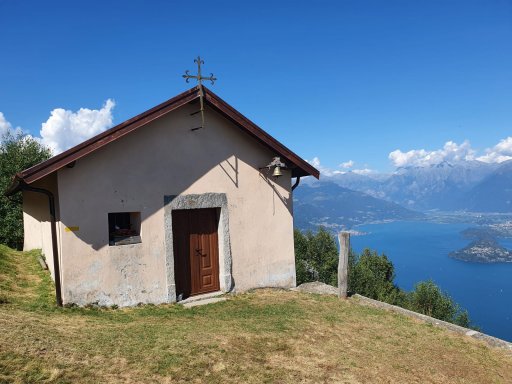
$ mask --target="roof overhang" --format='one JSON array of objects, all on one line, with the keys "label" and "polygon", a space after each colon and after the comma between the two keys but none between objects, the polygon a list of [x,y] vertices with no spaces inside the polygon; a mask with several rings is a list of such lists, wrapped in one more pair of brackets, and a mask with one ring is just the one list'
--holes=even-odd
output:
[{"label": "roof overhang", "polygon": [[[148,110],[134,117],[71,148],[64,152],[34,166],[16,174],[9,188],[5,191],[5,195],[11,195],[19,191],[22,183],[30,184],[47,176],[102,147],[151,122],[199,98],[201,88],[196,86]],[[211,91],[203,86],[204,99],[207,105],[220,113],[258,141],[281,157],[291,171],[293,177],[313,176],[319,179],[319,171],[282,144],[240,113]]]}]

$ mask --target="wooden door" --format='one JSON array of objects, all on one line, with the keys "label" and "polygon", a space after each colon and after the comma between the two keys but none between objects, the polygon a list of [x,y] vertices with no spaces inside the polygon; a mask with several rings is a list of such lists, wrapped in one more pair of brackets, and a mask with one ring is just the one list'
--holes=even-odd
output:
[{"label": "wooden door", "polygon": [[216,291],[220,290],[219,281],[218,238],[217,230],[218,224],[217,208],[207,209],[176,210],[172,212],[175,267],[175,280],[177,297],[185,298],[194,295]]}]

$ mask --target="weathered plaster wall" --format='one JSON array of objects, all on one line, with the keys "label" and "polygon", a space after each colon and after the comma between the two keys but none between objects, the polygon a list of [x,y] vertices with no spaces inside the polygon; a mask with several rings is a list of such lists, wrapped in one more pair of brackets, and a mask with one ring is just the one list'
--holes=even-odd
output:
[{"label": "weathered plaster wall", "polygon": [[24,250],[41,249],[43,248],[43,242],[44,222],[49,222],[49,217],[47,199],[45,196],[31,192],[23,192],[23,208],[24,234]]},{"label": "weathered plaster wall", "polygon": [[[46,262],[54,280],[54,270],[51,231],[49,201],[46,195],[29,191],[23,191],[23,212],[24,234],[24,250],[41,249]],[[33,184],[34,187],[41,188],[48,190],[54,194],[55,198],[57,218],[59,213],[57,179],[56,175],[52,175],[44,179]],[[59,230],[57,230],[57,239],[59,245],[60,241]],[[60,225],[57,221],[57,229]]]},{"label": "weathered plaster wall", "polygon": [[[163,117],[78,161],[73,169],[64,168],[58,172],[60,202],[63,268],[62,277],[64,302],[132,305],[142,302],[164,303],[169,300],[168,277],[166,271],[166,242],[164,216],[164,196],[215,193],[226,194],[234,289],[241,291],[254,287],[267,286],[289,287],[295,285],[292,208],[290,171],[276,181],[263,177],[258,168],[267,164],[276,154],[266,149],[234,125],[213,111],[207,112],[207,127],[194,132],[189,129],[198,126],[199,115],[190,116],[197,106],[186,106]],[[126,246],[108,246],[108,212],[141,212],[141,244]],[[64,232],[66,226],[80,227],[76,232]]]}]

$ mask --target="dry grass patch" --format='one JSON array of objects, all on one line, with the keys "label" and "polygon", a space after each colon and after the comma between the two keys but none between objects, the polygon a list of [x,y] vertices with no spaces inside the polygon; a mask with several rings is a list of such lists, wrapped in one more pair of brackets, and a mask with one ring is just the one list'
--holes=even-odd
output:
[{"label": "dry grass patch", "polygon": [[[54,308],[51,284],[45,273],[37,268],[36,255],[10,251],[0,248],[0,279],[11,279],[9,285],[0,283],[0,294],[9,298],[0,307],[0,383],[95,383],[102,382],[125,383],[222,383],[226,382],[263,383],[512,383],[512,358],[501,351],[490,349],[481,343],[393,313],[363,306],[352,300],[342,301],[332,297],[276,290],[261,290],[231,297],[225,302],[189,309],[176,305],[152,306],[114,310],[110,309]],[[17,278],[24,276],[26,283],[17,284],[5,269],[6,264],[15,269]]]}]

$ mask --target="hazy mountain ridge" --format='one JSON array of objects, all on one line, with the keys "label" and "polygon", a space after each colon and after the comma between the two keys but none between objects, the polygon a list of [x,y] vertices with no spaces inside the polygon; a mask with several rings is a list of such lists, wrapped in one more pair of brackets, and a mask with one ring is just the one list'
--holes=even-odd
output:
[{"label": "hazy mountain ridge", "polygon": [[325,181],[311,185],[304,185],[294,191],[295,226],[302,229],[316,229],[319,225],[336,230],[347,228],[351,228],[356,225],[365,223],[390,220],[403,220],[418,219],[424,216],[420,213],[412,211],[395,203],[376,198],[358,191],[351,190],[340,186],[333,182]]},{"label": "hazy mountain ridge", "polygon": [[377,198],[396,203],[408,208],[421,211],[436,210],[450,211],[463,210],[478,212],[510,212],[512,203],[512,160],[498,164],[494,163],[487,163],[476,161],[462,161],[454,163],[444,162],[426,167],[415,167],[399,168],[392,174],[363,175],[351,172],[347,172],[324,177],[318,182],[308,184],[312,185],[332,182],[342,187],[358,191]]},{"label": "hazy mountain ridge", "polygon": [[473,211],[488,212],[508,212],[512,211],[512,161],[508,161],[503,163],[492,173],[485,178],[469,191],[466,198],[468,205],[468,209]]}]

